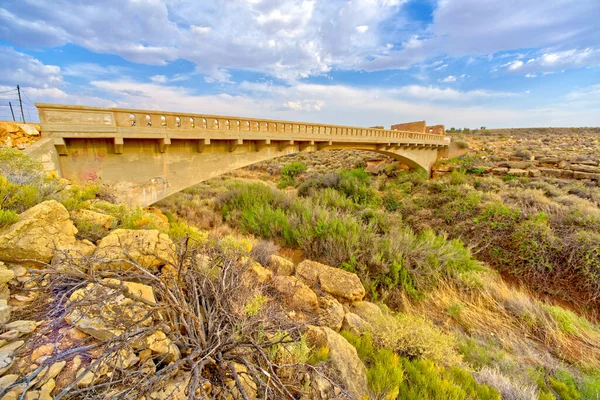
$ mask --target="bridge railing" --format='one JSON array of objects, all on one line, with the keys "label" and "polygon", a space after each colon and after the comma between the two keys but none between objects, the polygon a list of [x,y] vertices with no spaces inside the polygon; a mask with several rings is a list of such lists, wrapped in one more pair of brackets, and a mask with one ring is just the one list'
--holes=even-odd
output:
[{"label": "bridge railing", "polygon": [[397,139],[415,139],[427,141],[441,141],[444,136],[435,134],[370,128],[307,123],[288,121],[234,117],[228,117],[211,115],[163,112],[154,112],[135,110],[113,109],[116,125],[120,127],[131,127],[180,129],[215,130],[225,130],[241,132],[261,132],[294,134],[311,136],[316,135],[326,137],[365,137]]}]

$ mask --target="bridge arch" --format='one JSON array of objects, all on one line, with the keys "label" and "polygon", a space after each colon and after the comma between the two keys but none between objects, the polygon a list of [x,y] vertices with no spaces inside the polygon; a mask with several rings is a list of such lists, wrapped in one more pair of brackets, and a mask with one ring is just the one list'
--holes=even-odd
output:
[{"label": "bridge arch", "polygon": [[[440,135],[369,128],[361,128],[282,121],[208,115],[89,107],[38,104],[43,132],[46,138],[27,150],[31,156],[45,163],[48,169],[53,169],[66,178],[83,180],[98,178],[115,186],[117,197],[133,205],[149,205],[195,184],[255,163],[300,152],[342,149],[373,151],[389,156],[413,168],[428,170],[448,145],[449,140]],[[132,124],[131,115],[139,116],[144,123]]]}]

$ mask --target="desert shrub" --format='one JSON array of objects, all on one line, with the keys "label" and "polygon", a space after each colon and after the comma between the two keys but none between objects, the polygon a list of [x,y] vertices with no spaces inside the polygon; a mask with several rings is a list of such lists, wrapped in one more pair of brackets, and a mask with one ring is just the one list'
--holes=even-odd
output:
[{"label": "desert shrub", "polygon": [[457,146],[458,147],[462,149],[466,149],[470,147],[469,146],[468,142],[462,141],[459,141],[455,142]]},{"label": "desert shrub", "polygon": [[172,221],[169,225],[168,236],[175,241],[188,240],[194,245],[200,244],[206,242],[208,238],[208,233],[201,231],[194,227],[189,225],[184,222],[178,221]]},{"label": "desert shrub", "polygon": [[600,373],[595,373],[594,375],[586,376],[582,381],[580,387],[581,399],[596,399],[600,398]]},{"label": "desert shrub", "polygon": [[452,365],[459,364],[462,359],[455,349],[456,344],[453,336],[444,333],[433,325],[431,321],[421,317],[404,314],[399,314],[395,316],[384,316],[381,320],[377,321],[372,331],[373,342],[377,348],[385,348],[393,350],[404,357],[415,358],[426,358],[440,363],[444,365]]},{"label": "desert shrub", "polygon": [[479,399],[491,399],[500,400],[500,394],[495,390],[484,384],[479,384],[469,373],[458,368],[454,368],[449,371],[430,360],[416,359],[415,360],[403,359],[403,363],[405,370],[405,379],[400,386],[399,394],[398,398],[414,400],[421,399],[444,399],[448,400]]},{"label": "desert shrub", "polygon": [[548,381],[551,388],[559,397],[562,400],[577,400],[581,399],[581,393],[578,391],[577,386],[575,381],[569,372],[564,369],[558,369],[553,375],[548,378]]},{"label": "desert shrub", "polygon": [[7,178],[11,182],[18,185],[25,185],[38,183],[44,179],[43,170],[42,165],[28,157],[21,151],[11,148],[0,148],[0,174]]},{"label": "desert shrub", "polygon": [[505,375],[496,368],[485,367],[475,374],[478,381],[496,389],[501,394],[502,399],[511,400],[538,400],[538,389],[534,386],[522,384],[514,381]]},{"label": "desert shrub", "polygon": [[337,187],[337,189],[358,204],[367,206],[369,205],[376,206],[380,204],[381,200],[377,192],[370,184],[370,175],[362,169],[357,169],[350,171],[342,171],[340,175],[340,181]]},{"label": "desert shrub", "polygon": [[372,399],[395,399],[398,395],[400,385],[403,379],[404,373],[401,358],[394,352],[388,349],[375,348],[370,333],[362,335],[358,335],[348,331],[342,331],[341,335],[355,347],[359,356],[366,366],[367,372],[367,380]]},{"label": "desert shrub", "polygon": [[250,256],[261,264],[265,266],[269,264],[270,256],[278,252],[277,251],[281,248],[271,240],[262,240],[253,246]]},{"label": "desert shrub", "polygon": [[311,365],[317,365],[328,360],[330,351],[328,347],[320,346],[322,347],[312,348],[308,359],[308,363]]},{"label": "desert shrub", "polygon": [[43,200],[43,196],[39,191],[36,185],[32,184],[16,184],[10,181],[7,177],[0,175],[0,203],[4,209],[15,211],[19,213],[24,211]]},{"label": "desert shrub", "polygon": [[15,211],[9,210],[3,210],[5,209],[0,208],[0,228],[8,226],[18,221],[18,215]]},{"label": "desert shrub", "polygon": [[[164,230],[163,227],[167,225],[165,221],[155,214],[144,210],[144,209],[139,206],[135,208],[127,210],[122,216],[119,227],[125,229],[133,229],[142,230],[155,229]],[[172,232],[176,235],[178,232],[177,228]]]},{"label": "desert shrub", "polygon": [[67,210],[72,211],[81,209],[89,206],[89,200],[95,199],[100,189],[98,185],[73,185],[59,193],[59,200]]},{"label": "desert shrub", "polygon": [[303,172],[304,172],[308,169],[307,168],[306,164],[299,162],[294,161],[284,166],[281,171],[281,175],[293,179],[298,175]]}]

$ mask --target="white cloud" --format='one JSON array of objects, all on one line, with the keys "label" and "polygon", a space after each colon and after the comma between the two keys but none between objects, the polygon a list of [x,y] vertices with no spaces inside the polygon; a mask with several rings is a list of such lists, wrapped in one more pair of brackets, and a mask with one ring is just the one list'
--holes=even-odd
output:
[{"label": "white cloud", "polygon": [[233,83],[231,80],[231,74],[226,70],[221,68],[217,68],[212,71],[206,75],[205,80],[208,83]]},{"label": "white cloud", "polygon": [[457,81],[456,80],[456,77],[452,75],[450,75],[446,77],[446,78],[438,80],[440,82],[448,83]]},{"label": "white cloud", "polygon": [[551,52],[545,52],[536,57],[530,59],[525,63],[521,61],[513,61],[507,64],[509,72],[516,72],[525,74],[528,77],[532,77],[536,73],[550,73],[570,69],[586,67],[595,67],[600,66],[600,49],[586,48],[581,50],[575,49]]},{"label": "white cloud", "polygon": [[45,65],[37,59],[29,55],[15,51],[13,48],[0,45],[0,84],[11,85],[18,85],[42,88],[42,87],[62,85],[63,81],[60,67],[52,65]]},{"label": "white cloud", "polygon": [[112,76],[124,74],[128,72],[128,69],[118,66],[107,65],[102,65],[94,63],[77,63],[66,66],[62,72],[63,75],[68,76],[72,76],[82,78],[93,78],[101,76]]},{"label": "white cloud", "polygon": [[207,1],[183,0],[107,0],[100,2],[91,2],[84,0],[57,0],[50,2],[14,0],[4,0],[0,6],[0,38],[20,46],[37,48],[72,43],[98,53],[116,54],[136,63],[160,65],[179,59],[185,59],[196,64],[198,71],[212,75],[215,70],[243,69],[267,73],[283,79],[292,79],[325,73],[333,67],[351,68],[368,55],[386,50],[377,27],[400,9],[401,1],[381,0],[330,1],[320,0]]},{"label": "white cloud", "polygon": [[152,82],[159,83],[165,83],[169,80],[168,79],[165,75],[153,75],[155,76],[151,76],[150,79]]}]

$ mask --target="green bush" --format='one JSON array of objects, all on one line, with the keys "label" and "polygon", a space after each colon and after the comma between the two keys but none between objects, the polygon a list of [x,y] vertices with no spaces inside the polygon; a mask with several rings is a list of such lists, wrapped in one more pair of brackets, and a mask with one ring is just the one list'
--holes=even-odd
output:
[{"label": "green bush", "polygon": [[0,228],[8,226],[18,221],[18,215],[15,211],[9,210],[3,210],[5,209],[0,208]]},{"label": "green bush", "polygon": [[469,144],[467,142],[463,141],[459,141],[455,142],[458,148],[459,147],[461,149],[465,149],[469,148]]},{"label": "green bush", "polygon": [[405,379],[400,386],[399,394],[398,398],[410,400],[425,399],[461,400],[468,399],[489,399],[500,400],[500,394],[494,389],[486,385],[481,385],[467,372],[456,367],[448,370],[436,365],[433,361],[417,359],[411,361],[407,359],[403,359],[403,363],[405,370]]},{"label": "green bush", "polygon": [[100,189],[98,185],[94,185],[76,186],[74,185],[64,190],[60,195],[60,201],[67,210],[71,211],[78,210],[85,207],[89,207],[89,200],[95,199],[97,194]]},{"label": "green bush", "polygon": [[294,161],[284,166],[281,171],[281,175],[284,177],[291,178],[292,180],[298,175],[307,170],[307,166],[303,163]]}]

